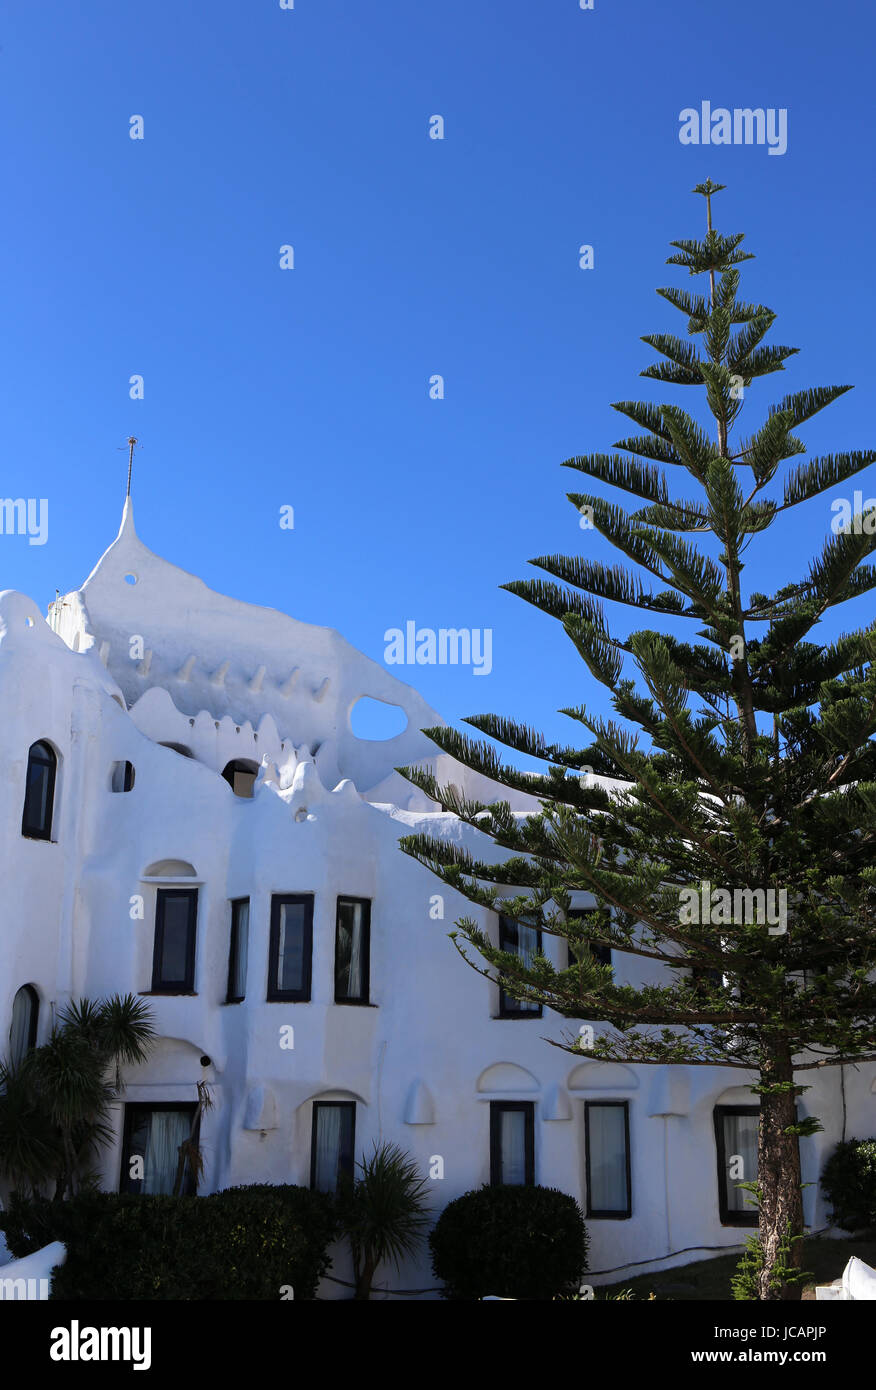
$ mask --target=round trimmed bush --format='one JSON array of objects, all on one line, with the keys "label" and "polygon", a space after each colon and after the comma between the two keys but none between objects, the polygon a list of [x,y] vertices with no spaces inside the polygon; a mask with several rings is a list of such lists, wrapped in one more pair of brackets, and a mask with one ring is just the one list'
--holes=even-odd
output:
[{"label": "round trimmed bush", "polygon": [[573,1198],[559,1190],[537,1186],[484,1186],[455,1199],[444,1209],[430,1237],[434,1275],[444,1283],[444,1298],[474,1300],[490,1294],[508,1298],[548,1300],[576,1290],[586,1269],[588,1239],[582,1212]]},{"label": "round trimmed bush", "polygon": [[848,1231],[868,1231],[876,1229],[876,1137],[861,1140],[853,1138],[838,1145],[824,1167],[821,1179],[822,1189],[832,1208],[832,1219],[835,1224]]}]

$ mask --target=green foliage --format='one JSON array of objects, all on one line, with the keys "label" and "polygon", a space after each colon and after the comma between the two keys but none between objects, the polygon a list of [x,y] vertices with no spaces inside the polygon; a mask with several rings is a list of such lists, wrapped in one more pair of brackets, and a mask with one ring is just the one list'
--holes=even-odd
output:
[{"label": "green foliage", "polygon": [[291,1287],[295,1299],[312,1299],[329,1262],[326,1250],[338,1231],[333,1200],[324,1194],[293,1186],[252,1185],[227,1189],[204,1197],[139,1196],[85,1191],[59,1204],[40,1197],[28,1200],[13,1196],[8,1211],[0,1212],[0,1224],[12,1254],[20,1258],[58,1239],[67,1246],[67,1259],[54,1276],[52,1298],[62,1300],[280,1300],[282,1288]]},{"label": "green foliage", "polygon": [[536,1186],[484,1186],[452,1201],[442,1213],[429,1239],[434,1275],[445,1283],[444,1297],[472,1301],[490,1294],[508,1298],[545,1300],[576,1291],[587,1266],[588,1238],[582,1213],[572,1197],[558,1190]]},{"label": "green foliage", "polygon": [[111,1108],[121,1089],[120,1066],[144,1062],[155,1037],[150,1006],[131,994],[97,1001],[81,998],[62,1010],[46,1044],[27,1053],[16,1068],[8,1061],[0,1061],[0,1172],[14,1187],[36,1193],[53,1180],[57,1199],[92,1181],[89,1165],[101,1147],[112,1139]]},{"label": "green foliage", "polygon": [[750,1234],[746,1239],[744,1249],[730,1282],[733,1299],[738,1301],[757,1300],[759,1296],[758,1289],[758,1277],[763,1267],[763,1251],[759,1237]]},{"label": "green foliage", "polygon": [[821,1178],[822,1189],[832,1208],[832,1219],[835,1224],[848,1231],[876,1231],[876,1138],[860,1139],[854,1138],[839,1144],[826,1162]]},{"label": "green foliage", "polygon": [[[739,1301],[757,1301],[759,1297],[759,1277],[764,1267],[764,1250],[759,1236],[751,1235],[746,1238],[745,1247],[730,1282],[733,1299]],[[793,1235],[789,1222],[778,1247],[778,1254],[770,1272],[770,1287],[777,1292],[784,1287],[801,1285],[812,1277],[812,1271],[800,1270],[791,1264],[792,1244],[805,1238],[800,1234]]]},{"label": "green foliage", "polygon": [[[579,1292],[571,1294],[555,1295],[555,1301],[638,1301],[639,1297],[632,1288],[625,1288],[616,1292],[603,1294],[598,1291],[592,1291],[585,1293]],[[647,1301],[656,1301],[656,1295],[652,1291],[648,1296]]]},{"label": "green foliage", "polygon": [[398,1145],[385,1143],[379,1147],[375,1144],[373,1154],[358,1165],[362,1175],[342,1187],[338,1195],[338,1209],[342,1227],[349,1240],[353,1259],[357,1299],[368,1299],[376,1269],[381,1263],[389,1262],[398,1269],[403,1258],[413,1254],[425,1234],[430,1219],[424,1201],[428,1182],[419,1176],[416,1163]]},{"label": "green foliage", "polygon": [[819,1132],[823,1132],[823,1126],[816,1116],[807,1117],[792,1125],[786,1126],[783,1131],[786,1134],[795,1135],[799,1137],[810,1137]]}]

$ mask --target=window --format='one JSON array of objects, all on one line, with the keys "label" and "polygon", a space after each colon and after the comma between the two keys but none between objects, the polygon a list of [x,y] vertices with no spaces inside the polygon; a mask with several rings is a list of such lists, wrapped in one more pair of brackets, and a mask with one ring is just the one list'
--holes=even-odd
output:
[{"label": "window", "polygon": [[337,907],[335,951],[335,1003],[367,1003],[369,999],[370,900],[338,896]]},{"label": "window", "polygon": [[267,1001],[308,1002],[311,996],[313,895],[274,895],[272,899],[269,975]]},{"label": "window", "polygon": [[492,1185],[534,1185],[534,1102],[490,1102],[490,1181]]},{"label": "window", "polygon": [[[541,952],[541,934],[537,929],[500,914],[500,950],[517,955],[525,965],[529,964],[535,954]],[[504,1018],[539,1018],[543,1015],[541,1006],[534,1002],[518,1000],[500,987],[499,1017]]]},{"label": "window", "polygon": [[719,1211],[722,1224],[755,1227],[758,1223],[758,1214],[750,1194],[739,1187],[738,1183],[756,1181],[759,1120],[759,1108],[755,1106],[716,1106],[714,1110],[718,1171]]},{"label": "window", "polygon": [[829,977],[826,967],[822,965],[804,967],[800,973],[800,988],[805,991],[822,992]]},{"label": "window", "polygon": [[10,1057],[13,1067],[17,1066],[28,1052],[36,1046],[39,1005],[38,992],[30,985],[24,985],[17,991],[13,1001],[12,1018],[9,1037],[10,1047]]},{"label": "window", "polygon": [[257,763],[247,760],[233,760],[227,764],[221,775],[228,783],[236,796],[244,798],[253,798],[253,788],[259,769]]},{"label": "window", "polygon": [[[190,1137],[197,1106],[191,1103],[168,1103],[161,1105],[135,1103],[126,1105],[119,1191],[124,1193],[147,1194],[173,1194],[179,1168],[181,1144]],[[181,1191],[183,1195],[196,1195],[197,1178],[186,1159]]]},{"label": "window", "polygon": [[[587,947],[579,947],[577,957],[572,943],[568,941],[568,954],[567,969],[577,964],[582,950],[589,950],[590,955],[597,964],[610,966],[612,962],[612,952],[611,947],[595,943]],[[569,911],[568,915],[570,919],[580,920],[588,915],[591,909],[574,909]]]},{"label": "window", "polygon": [[158,889],[157,896],[155,942],[153,964],[152,991],[158,993],[189,993],[194,991],[195,941],[198,893],[197,889]]},{"label": "window", "polygon": [[54,751],[46,741],[37,741],[30,747],[28,757],[22,825],[22,834],[27,837],[49,840],[51,835],[57,759]]},{"label": "window", "polygon": [[112,764],[110,778],[110,788],[113,793],[126,793],[133,789],[135,778],[135,771],[133,765],[128,761],[117,761]]},{"label": "window", "polygon": [[231,902],[231,932],[229,958],[229,968],[226,1003],[239,1003],[245,998],[248,951],[249,917],[250,899],[239,899]]},{"label": "window", "polygon": [[313,1117],[310,1184],[312,1188],[327,1192],[336,1192],[342,1175],[352,1177],[353,1171],[355,1131],[355,1102],[313,1102]]},{"label": "window", "polygon": [[624,1219],[631,1216],[631,1183],[628,1103],[623,1101],[589,1102],[585,1103],[585,1150],[588,1217]]}]

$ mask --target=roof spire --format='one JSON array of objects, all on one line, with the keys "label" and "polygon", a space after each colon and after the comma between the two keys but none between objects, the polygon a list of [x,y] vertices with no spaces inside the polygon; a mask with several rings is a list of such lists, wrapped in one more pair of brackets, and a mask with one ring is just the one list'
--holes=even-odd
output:
[{"label": "roof spire", "polygon": [[127,441],[129,448],[129,458],[126,493],[126,498],[130,498],[131,494],[131,487],[134,449],[138,442],[136,437],[130,436]]}]

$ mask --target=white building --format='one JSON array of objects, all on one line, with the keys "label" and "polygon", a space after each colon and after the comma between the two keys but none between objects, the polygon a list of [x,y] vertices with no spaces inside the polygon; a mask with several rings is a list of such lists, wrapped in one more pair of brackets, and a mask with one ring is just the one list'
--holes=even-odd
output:
[{"label": "white building", "polygon": [[[114,1147],[104,1152],[105,1186],[167,1191],[202,1079],[215,1099],[201,1126],[206,1191],[249,1182],[332,1185],[338,1170],[385,1138],[409,1150],[431,1181],[434,1208],[489,1180],[532,1180],[573,1194],[587,1215],[593,1282],[677,1264],[741,1242],[741,1199],[726,1169],[732,1155],[754,1164],[755,1099],[732,1069],[627,1067],[574,1057],[544,1042],[571,1032],[559,1016],[526,1014],[462,962],[446,936],[457,917],[477,912],[396,847],[399,836],[420,829],[470,844],[476,836],[402,780],[393,767],[427,759],[439,775],[486,801],[514,796],[440,756],[419,730],[444,721],[410,688],[328,630],[225,597],[152,553],[137,539],[129,500],[120,532],[81,588],[51,605],[47,624],[33,600],[10,590],[0,594],[0,733],[5,774],[0,789],[2,928],[0,935],[0,1040],[14,1051],[45,1040],[57,1010],[73,997],[135,992],[149,999],[161,1039],[149,1062],[128,1072]],[[874,1130],[874,1068],[809,1073],[800,1112],[818,1114],[826,1130],[802,1144],[805,1182],[815,1183],[826,1155],[842,1135]],[[351,732],[350,710],[362,695],[403,707],[407,731],[387,741],[363,741]],[[380,1289],[434,1290],[426,1246],[419,1262],[377,1275]],[[818,1228],[826,1221],[820,1190],[812,1185],[803,1193],[807,1222]],[[639,984],[642,966],[615,953],[617,978]],[[145,1179],[130,1184],[130,1157],[145,1154]],[[565,966],[566,943],[547,938],[544,949]],[[326,1297],[344,1295],[343,1284],[325,1283]],[[342,1253],[332,1274],[349,1277]],[[484,924],[499,939],[497,915]]]}]

